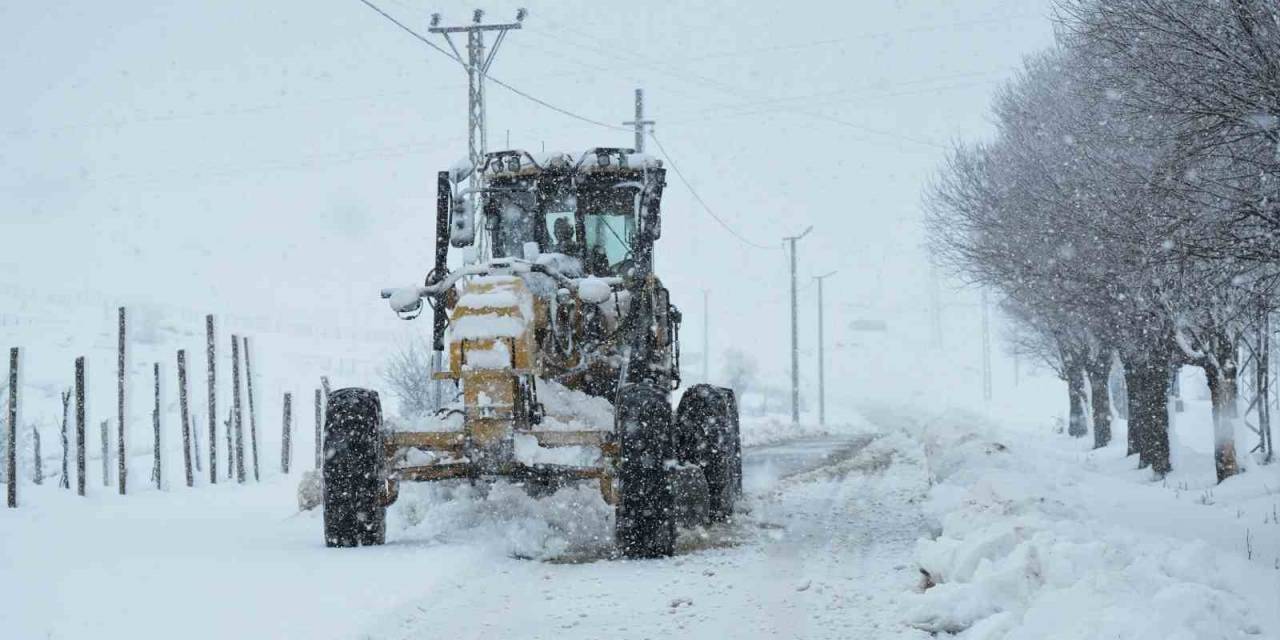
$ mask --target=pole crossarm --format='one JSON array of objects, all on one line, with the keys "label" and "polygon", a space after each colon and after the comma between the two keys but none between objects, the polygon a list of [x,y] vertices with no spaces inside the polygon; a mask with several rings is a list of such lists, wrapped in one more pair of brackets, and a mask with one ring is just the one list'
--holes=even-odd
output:
[{"label": "pole crossarm", "polygon": [[504,23],[502,24],[477,24],[464,26],[432,27],[427,30],[432,33],[439,33],[443,34],[454,33],[478,31],[503,31],[522,28],[522,23]]}]

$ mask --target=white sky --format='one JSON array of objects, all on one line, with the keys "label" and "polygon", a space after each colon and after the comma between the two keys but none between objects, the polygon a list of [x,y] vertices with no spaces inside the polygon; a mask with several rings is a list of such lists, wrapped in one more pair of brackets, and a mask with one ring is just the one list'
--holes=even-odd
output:
[{"label": "white sky", "polygon": [[[418,282],[429,266],[436,172],[465,155],[465,76],[459,67],[403,33],[355,0],[107,3],[52,1],[1,5],[0,122],[0,285],[17,283],[57,292],[95,289],[133,299],[161,299],[204,309],[288,315],[318,323],[391,325],[398,322],[375,295],[380,287]],[[633,88],[644,86],[659,138],[705,199],[742,234],[769,246],[812,223],[815,233],[800,244],[800,277],[839,269],[828,283],[829,337],[841,346],[862,340],[844,327],[868,313],[910,329],[904,338],[925,341],[928,269],[920,247],[920,192],[950,141],[987,135],[989,96],[1027,54],[1051,43],[1048,0],[869,1],[859,2],[487,2],[488,18],[507,20],[522,3],[531,9],[525,30],[509,35],[491,74],[557,105],[607,123],[631,119]],[[787,363],[785,254],[747,248],[717,226],[671,174],[657,265],[686,317],[686,350],[701,349],[701,289],[711,289],[714,356],[731,343],[752,349],[768,372],[781,373]],[[490,146],[540,149],[631,144],[631,135],[576,121],[489,86]],[[434,6],[422,0],[381,0],[383,8],[421,29],[434,9],[453,22],[470,20],[470,5]],[[813,289],[802,292],[802,327],[813,327]]]}]

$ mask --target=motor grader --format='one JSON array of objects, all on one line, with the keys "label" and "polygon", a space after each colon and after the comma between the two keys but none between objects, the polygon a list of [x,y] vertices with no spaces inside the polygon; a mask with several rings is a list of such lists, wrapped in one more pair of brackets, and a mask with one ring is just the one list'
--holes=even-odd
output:
[{"label": "motor grader", "polygon": [[[394,311],[407,320],[431,309],[433,350],[445,360],[433,375],[447,391],[440,411],[417,424],[392,428],[383,422],[378,393],[369,389],[343,388],[329,395],[324,431],[323,498],[326,545],[337,547],[383,544],[387,506],[396,501],[400,483],[417,481],[514,482],[538,497],[571,482],[596,482],[603,500],[615,508],[615,544],[622,557],[659,557],[673,554],[677,527],[728,519],[741,492],[741,452],[736,401],[733,391],[700,383],[687,389],[673,412],[671,396],[679,387],[679,312],[655,271],[654,247],[661,234],[661,206],[666,173],[660,161],[629,149],[595,148],[579,154],[506,151],[487,153],[477,167],[467,163],[438,174],[435,261],[422,286],[382,290]],[[450,245],[463,254],[450,270]]]}]

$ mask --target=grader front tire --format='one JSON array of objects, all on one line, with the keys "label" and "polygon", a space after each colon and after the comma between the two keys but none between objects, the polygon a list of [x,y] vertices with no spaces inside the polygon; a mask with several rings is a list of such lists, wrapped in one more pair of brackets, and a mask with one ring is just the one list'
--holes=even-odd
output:
[{"label": "grader front tire", "polygon": [[667,465],[670,458],[672,413],[666,393],[650,385],[637,384],[625,387],[620,391],[617,407],[616,432],[619,439],[620,453],[617,468],[620,489],[615,522],[615,538],[622,555],[628,558],[654,558],[670,556],[674,552],[675,528],[674,500]]},{"label": "grader front tire", "polygon": [[344,547],[382,545],[385,541],[386,508],[385,503],[384,455],[381,434],[381,409],[378,394],[370,389],[346,388],[333,391],[329,396],[324,432],[323,491],[325,542],[327,547]]}]

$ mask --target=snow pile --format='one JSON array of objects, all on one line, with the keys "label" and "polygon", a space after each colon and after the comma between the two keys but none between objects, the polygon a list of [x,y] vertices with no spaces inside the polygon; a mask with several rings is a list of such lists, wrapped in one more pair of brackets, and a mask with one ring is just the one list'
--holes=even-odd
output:
[{"label": "snow pile", "polygon": [[390,537],[453,543],[481,544],[509,556],[538,559],[554,559],[572,555],[606,556],[613,546],[613,511],[602,499],[597,485],[589,482],[571,484],[546,497],[531,498],[522,486],[501,481],[489,485],[463,482],[402,483],[399,500],[388,510]]},{"label": "snow pile", "polygon": [[534,435],[522,433],[516,433],[513,438],[514,454],[516,460],[526,465],[536,465],[541,464],[577,467],[595,467],[601,463],[601,451],[599,447],[593,446],[557,446],[553,447],[541,446]]},{"label": "snow pile", "polygon": [[[1104,466],[1125,467],[1122,444],[1094,453],[1071,448],[1076,443],[1059,437],[1031,437],[992,432],[973,417],[963,416],[916,422],[907,428],[922,442],[934,486],[925,510],[941,524],[940,536],[917,543],[916,557],[926,588],[907,609],[908,623],[930,633],[953,633],[965,638],[1243,638],[1264,636],[1263,628],[1274,629],[1275,574],[1235,549],[1208,543],[1194,535],[1196,521],[1213,526],[1213,518],[1225,515],[1182,500],[1171,490],[1144,481],[1145,475],[1106,475]],[[1145,522],[1128,521],[1136,510]]]},{"label": "snow pile", "polygon": [[608,400],[569,388],[552,380],[539,379],[537,383],[537,396],[545,412],[544,420],[535,429],[549,431],[575,431],[580,430],[613,431],[614,415],[613,406]]}]

